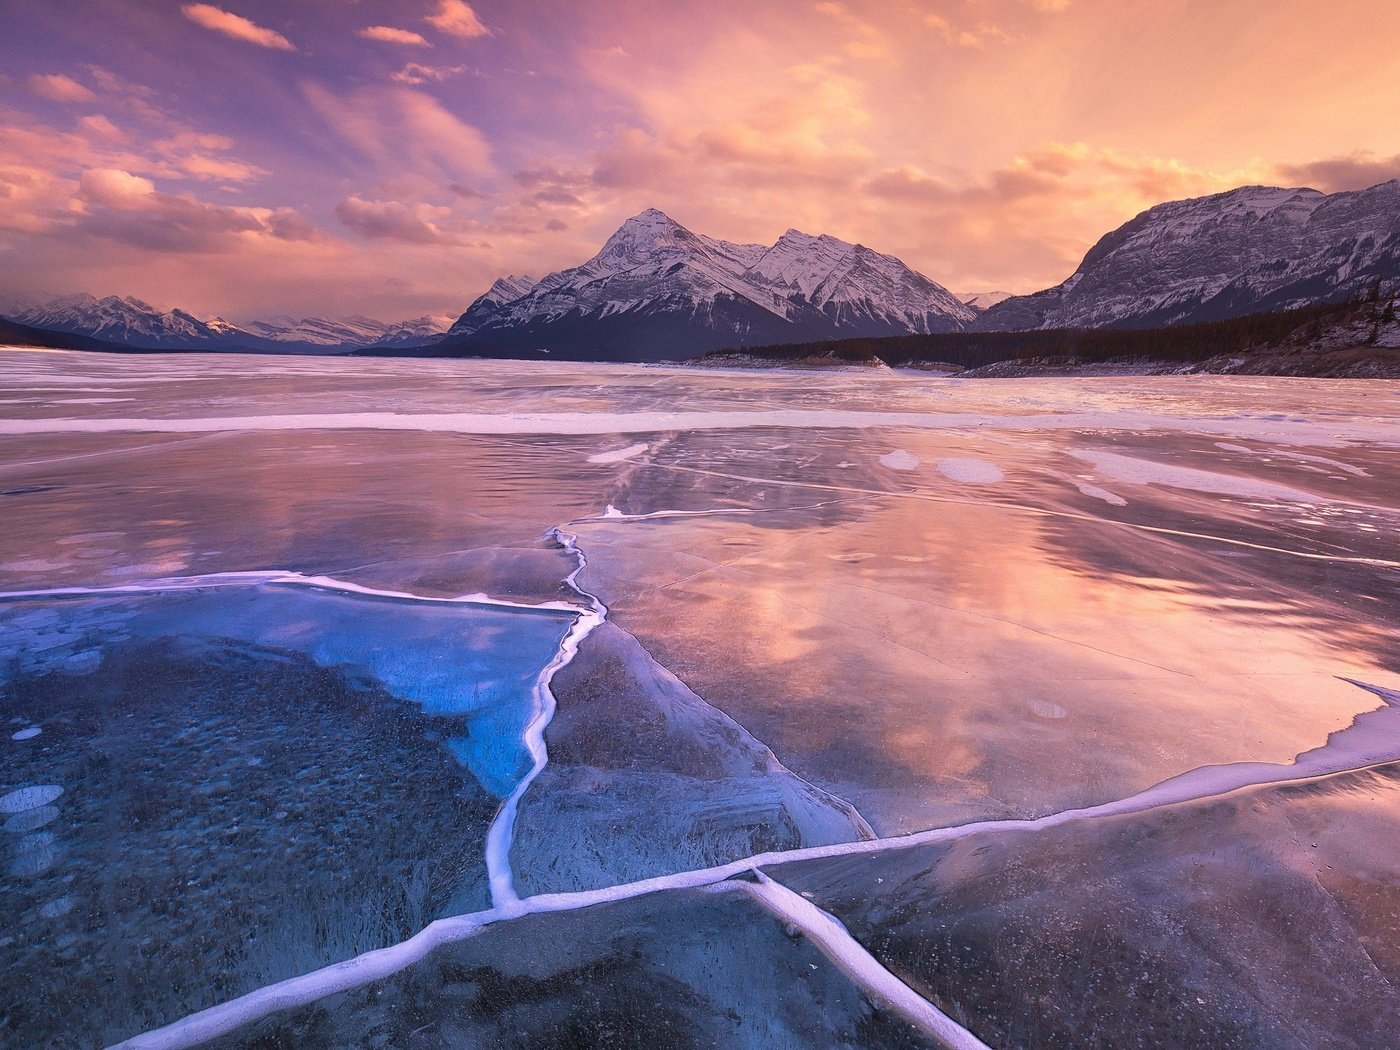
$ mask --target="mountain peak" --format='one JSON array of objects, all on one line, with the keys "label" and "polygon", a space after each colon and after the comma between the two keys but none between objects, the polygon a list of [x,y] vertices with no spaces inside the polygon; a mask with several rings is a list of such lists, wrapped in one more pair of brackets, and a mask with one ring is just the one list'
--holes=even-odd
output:
[{"label": "mountain peak", "polygon": [[609,237],[593,262],[607,267],[639,265],[663,256],[687,255],[694,254],[700,247],[700,239],[663,212],[653,208],[649,208],[629,218]]},{"label": "mountain peak", "polygon": [[789,228],[778,240],[775,245],[792,245],[805,246],[817,244],[853,247],[849,243],[827,234],[811,235],[795,228]]}]

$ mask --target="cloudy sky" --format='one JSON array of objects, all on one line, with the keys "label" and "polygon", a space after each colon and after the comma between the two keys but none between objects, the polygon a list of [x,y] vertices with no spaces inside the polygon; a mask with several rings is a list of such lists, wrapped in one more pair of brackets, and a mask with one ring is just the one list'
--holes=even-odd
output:
[{"label": "cloudy sky", "polygon": [[538,273],[583,261],[625,216],[655,205],[699,233],[769,243],[789,227],[834,235],[894,254],[951,289],[1029,291],[1063,280],[1097,237],[1152,203],[1257,182],[1354,189],[1400,175],[1400,4],[1363,0],[714,0],[698,3],[417,0],[7,0],[0,71],[0,295],[119,293],[242,322],[274,314],[457,314],[500,273]]}]

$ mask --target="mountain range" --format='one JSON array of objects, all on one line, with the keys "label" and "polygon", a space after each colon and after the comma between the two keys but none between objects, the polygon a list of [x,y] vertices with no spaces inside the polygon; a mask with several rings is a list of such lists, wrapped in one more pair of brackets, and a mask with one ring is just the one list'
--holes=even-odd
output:
[{"label": "mountain range", "polygon": [[285,353],[343,352],[371,346],[394,347],[420,344],[443,335],[452,318],[428,316],[391,324],[359,316],[342,319],[279,317],[241,327],[219,318],[201,319],[182,309],[162,311],[135,297],[76,295],[23,305],[5,311],[4,318],[24,326],[98,340],[114,348],[202,351],[246,351]]},{"label": "mountain range", "polygon": [[1400,291],[1400,179],[1359,191],[1325,194],[1315,190],[1254,186],[1153,207],[1098,240],[1066,282],[1029,296],[992,292],[955,294],[891,256],[832,237],[789,230],[771,245],[737,244],[695,233],[651,208],[623,222],[591,260],[541,277],[502,276],[457,318],[428,316],[392,324],[358,316],[341,319],[279,317],[239,327],[219,318],[201,319],[183,310],[161,311],[134,297],[78,295],[4,312],[12,323],[110,343],[113,348],[323,353],[333,352],[647,361],[685,359],[712,349],[896,334],[1067,328],[1152,327],[1212,320],[1355,298],[1379,286],[1387,295]]},{"label": "mountain range", "polygon": [[772,245],[738,244],[696,234],[658,210],[649,209],[625,221],[595,256],[582,264],[538,279],[505,277],[469,307],[432,351],[442,355],[557,357],[597,360],[675,360],[720,347],[794,341],[834,335],[875,335],[958,330],[974,321],[976,311],[896,258],[828,236],[814,236],[790,229]]}]

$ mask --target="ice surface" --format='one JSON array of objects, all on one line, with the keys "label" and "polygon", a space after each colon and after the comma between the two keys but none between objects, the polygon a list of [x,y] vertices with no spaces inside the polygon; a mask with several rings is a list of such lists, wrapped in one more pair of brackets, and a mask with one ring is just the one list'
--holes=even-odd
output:
[{"label": "ice surface", "polygon": [[834,912],[877,957],[993,1044],[1074,1047],[1093,1045],[1395,1047],[1398,916],[1400,857],[1393,847],[1400,805],[1400,768],[1391,764],[1283,787],[1256,789],[1125,818],[1069,824],[1045,834],[971,835],[954,845],[888,853],[872,860],[817,862],[771,873]]},{"label": "ice surface", "polygon": [[[508,1043],[767,1045],[887,1045],[929,1037],[939,1017],[991,1045],[1387,1045],[1395,979],[1395,690],[1400,689],[1399,390],[1395,384],[1237,378],[962,381],[899,373],[797,373],[389,360],[134,359],[31,353],[2,355],[7,416],[0,426],[0,589],[72,593],[10,600],[0,610],[7,733],[42,726],[43,736],[9,743],[0,793],[63,784],[60,798],[7,816],[5,869],[26,856],[45,870],[11,878],[0,906],[20,919],[0,949],[18,1032],[91,1044],[167,1024],[138,1046]],[[132,401],[67,405],[79,392]]]}]

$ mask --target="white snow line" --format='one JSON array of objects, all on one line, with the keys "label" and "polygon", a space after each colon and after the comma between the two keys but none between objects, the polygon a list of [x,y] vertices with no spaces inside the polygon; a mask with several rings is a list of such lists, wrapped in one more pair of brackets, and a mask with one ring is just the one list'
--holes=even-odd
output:
[{"label": "white snow line", "polygon": [[877,960],[854,938],[840,921],[805,898],[758,871],[756,882],[732,880],[708,888],[708,892],[745,893],[774,915],[789,922],[807,936],[834,964],[871,997],[951,1050],[989,1050],[987,1045],[911,988]]},{"label": "white snow line", "polygon": [[[644,466],[655,468],[783,487],[792,487],[939,503],[991,508],[1046,517],[1053,517],[1131,529],[1148,533],[1195,539],[1306,559],[1389,568],[1400,568],[1400,561],[1357,556],[1332,555],[1282,548],[1225,537],[1092,515],[1000,501],[943,496],[921,491],[872,489],[863,487],[793,480],[765,478],[709,470],[681,465],[651,462]],[[1349,504],[1370,508],[1370,504]]]},{"label": "white snow line", "polygon": [[591,464],[609,464],[628,460],[647,451],[650,446],[645,443],[639,443],[622,448],[598,453],[587,457],[587,462]]},{"label": "white snow line", "polygon": [[102,587],[67,587],[0,592],[0,601],[13,600],[76,597],[99,597],[229,587],[247,587],[270,584],[306,587],[318,590],[369,597],[432,604],[462,604],[530,611],[581,613],[581,606],[560,600],[529,603],[494,598],[482,593],[449,597],[420,595],[410,592],[373,588],[324,576],[310,576],[291,570],[254,570],[168,578]]},{"label": "white snow line", "polygon": [[561,642],[558,652],[537,678],[534,690],[536,712],[524,733],[524,742],[532,758],[532,767],[502,804],[487,831],[485,855],[493,904],[499,908],[508,908],[519,903],[510,862],[515,824],[520,800],[547,764],[548,756],[544,734],[558,707],[550,685],[555,675],[572,661],[584,639],[606,620],[607,608],[595,595],[582,590],[577,581],[588,561],[578,545],[576,536],[556,528],[550,531],[565,550],[577,559],[577,567],[564,579],[567,585],[587,602],[587,607],[567,606],[577,614]]},{"label": "white snow line", "polygon": [[1335,446],[1351,442],[1394,443],[1400,432],[1392,421],[1380,419],[1314,421],[1243,416],[1223,417],[1167,415],[1138,410],[1001,414],[818,409],[598,412],[452,413],[340,412],[168,418],[150,417],[58,417],[31,419],[0,419],[0,434],[105,433],[207,433],[221,431],[347,430],[358,429],[498,435],[545,435],[562,436],[655,434],[664,432],[766,428],[824,429],[865,429],[895,427],[941,430],[1001,429],[1015,431],[1079,430],[1136,432],[1150,430],[1228,438],[1267,440],[1275,444]]},{"label": "white snow line", "polygon": [[[437,946],[470,938],[488,925],[532,914],[563,912],[635,898],[655,892],[706,887],[766,867],[801,861],[871,854],[957,840],[981,834],[1033,832],[1081,820],[1134,814],[1177,804],[1219,798],[1242,789],[1312,780],[1400,761],[1400,692],[1344,679],[1382,698],[1383,706],[1358,716],[1352,726],[1331,735],[1325,745],[1299,755],[1292,765],[1253,762],[1200,767],[1120,800],[1031,819],[1003,819],[945,827],[903,836],[759,854],[722,865],[661,876],[592,890],[537,895],[486,911],[438,920],[407,941],[268,986],[207,1009],[115,1045],[133,1050],[182,1050],[225,1034],[281,1011],[383,979],[421,960]],[[1336,742],[1354,729],[1363,718],[1373,725],[1383,719],[1387,730],[1379,744]]]},{"label": "white snow line", "polygon": [[797,505],[790,507],[756,508],[735,507],[729,508],[714,508],[699,510],[664,510],[638,514],[624,513],[610,503],[601,515],[588,516],[573,519],[566,524],[570,526],[594,524],[618,524],[673,519],[720,516],[762,516],[818,509],[854,502],[863,502],[866,497],[862,495],[841,499],[828,500],[812,504]]}]

